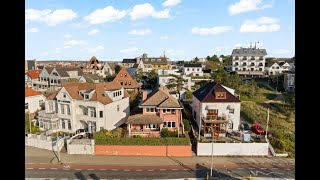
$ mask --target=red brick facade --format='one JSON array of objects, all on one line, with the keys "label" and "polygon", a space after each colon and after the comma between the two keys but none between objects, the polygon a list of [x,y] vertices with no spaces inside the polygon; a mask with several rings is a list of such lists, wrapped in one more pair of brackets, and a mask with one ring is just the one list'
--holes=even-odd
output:
[{"label": "red brick facade", "polygon": [[136,79],[133,79],[136,77],[132,77],[128,72],[126,68],[122,68],[118,73],[116,77],[114,78],[113,82],[117,82],[121,84],[127,91],[132,91],[136,93],[139,92],[140,85],[137,83]]}]

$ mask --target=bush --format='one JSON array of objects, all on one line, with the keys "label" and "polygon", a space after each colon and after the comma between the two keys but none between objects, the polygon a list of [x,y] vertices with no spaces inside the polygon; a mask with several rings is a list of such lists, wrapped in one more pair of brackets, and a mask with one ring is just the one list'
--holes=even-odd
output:
[{"label": "bush", "polygon": [[162,138],[167,137],[177,137],[178,136],[178,132],[176,131],[170,131],[166,128],[162,128],[162,131],[161,129],[160,134]]},{"label": "bush", "polygon": [[118,138],[109,138],[99,139],[95,139],[95,143],[98,145],[149,145],[153,146],[162,145],[190,145],[190,140],[189,136],[185,135],[187,136],[184,138],[171,137],[163,138],[132,138],[128,137]]},{"label": "bush", "polygon": [[191,130],[191,126],[190,125],[189,120],[185,119],[183,121],[184,125],[184,128],[186,132],[189,132]]}]

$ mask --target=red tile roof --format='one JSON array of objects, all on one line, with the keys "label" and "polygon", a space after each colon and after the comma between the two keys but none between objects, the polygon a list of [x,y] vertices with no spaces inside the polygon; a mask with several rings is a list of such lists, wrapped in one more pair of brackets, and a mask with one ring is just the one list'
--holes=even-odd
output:
[{"label": "red tile roof", "polygon": [[26,87],[25,90],[25,97],[27,97],[41,95],[41,93],[36,91],[31,88]]},{"label": "red tile roof", "polygon": [[26,74],[32,78],[30,79],[35,79],[39,78],[39,74],[40,74],[42,70],[29,70]]}]

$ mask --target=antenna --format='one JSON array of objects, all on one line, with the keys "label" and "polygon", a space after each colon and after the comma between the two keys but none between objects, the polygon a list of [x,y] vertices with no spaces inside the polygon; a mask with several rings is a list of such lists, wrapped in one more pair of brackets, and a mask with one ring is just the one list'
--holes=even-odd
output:
[{"label": "antenna", "polygon": [[164,51],[164,58],[165,56],[165,49]]},{"label": "antenna", "polygon": [[254,49],[256,49],[256,43],[255,41],[255,45]]},{"label": "antenna", "polygon": [[252,46],[252,42],[250,42],[250,49]]}]

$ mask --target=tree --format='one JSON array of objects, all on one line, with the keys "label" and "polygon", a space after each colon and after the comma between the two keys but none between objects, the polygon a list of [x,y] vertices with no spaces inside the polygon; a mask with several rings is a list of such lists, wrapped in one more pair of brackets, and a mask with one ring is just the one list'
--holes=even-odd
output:
[{"label": "tree", "polygon": [[219,57],[218,59],[217,55],[214,55],[211,57],[212,61],[219,61]]},{"label": "tree", "polygon": [[120,65],[116,65],[115,67],[115,71],[116,75],[121,69],[121,66]]},{"label": "tree", "polygon": [[192,99],[192,95],[193,96],[191,91],[189,90],[187,90],[186,93],[186,99]]},{"label": "tree", "polygon": [[148,84],[147,86],[153,88],[156,83],[158,75],[155,71],[156,70],[152,70],[148,73],[147,78],[146,80]]},{"label": "tree", "polygon": [[179,100],[180,98],[180,91],[183,89],[187,89],[183,87],[184,85],[185,80],[182,77],[172,74],[169,75],[175,78],[170,79],[169,83],[166,86],[168,89],[179,94]]},{"label": "tree", "polygon": [[31,133],[34,134],[40,132],[40,130],[38,126],[37,126],[32,122],[29,121],[32,121],[32,119],[29,119],[29,113],[25,113],[25,133],[30,133],[30,123],[31,123]]},{"label": "tree", "polygon": [[209,56],[207,56],[206,59],[207,61],[211,61],[211,57]]},{"label": "tree", "polygon": [[196,56],[193,62],[195,63],[199,62],[199,58],[197,57]]}]

